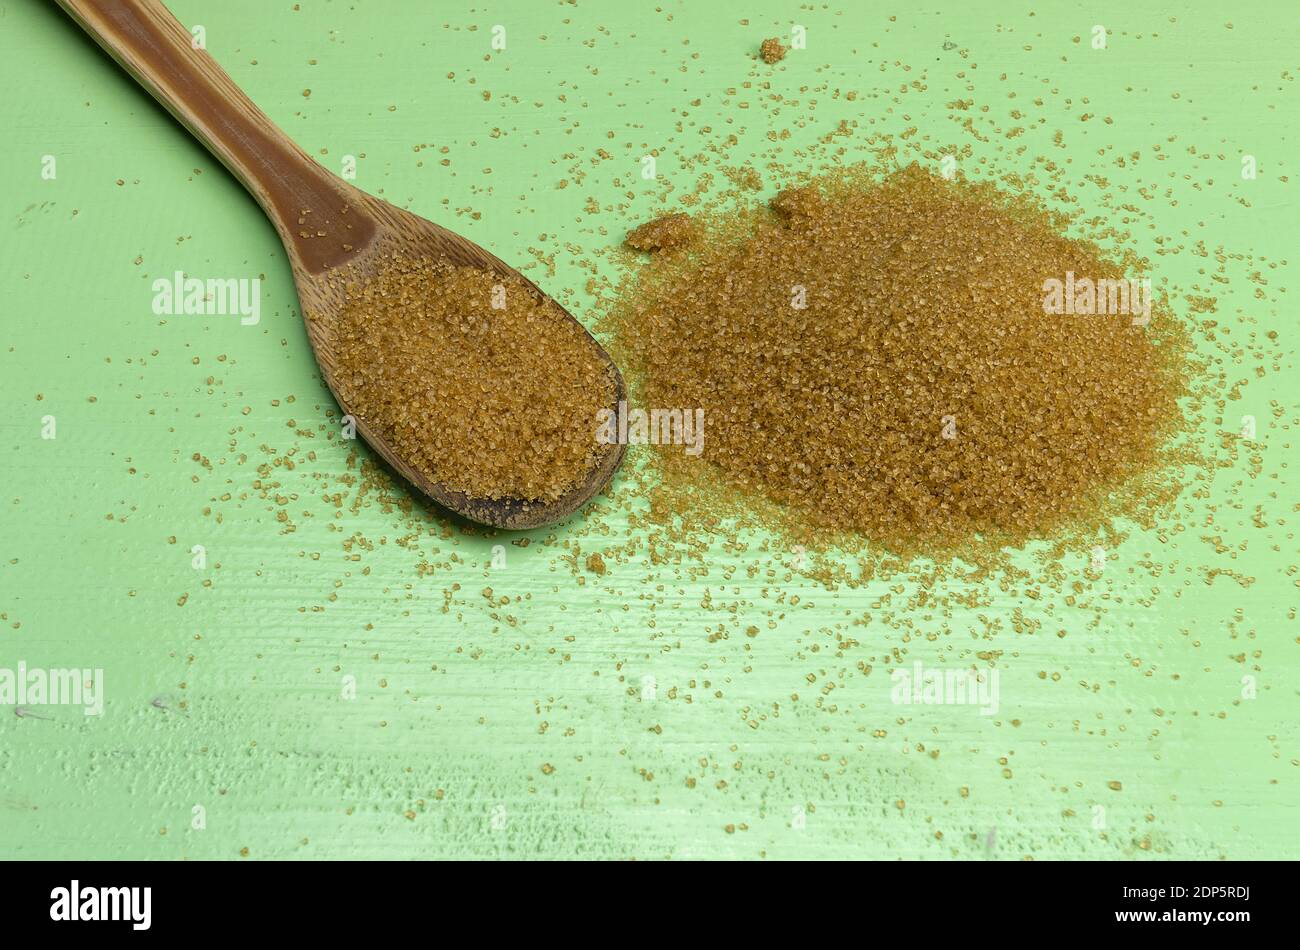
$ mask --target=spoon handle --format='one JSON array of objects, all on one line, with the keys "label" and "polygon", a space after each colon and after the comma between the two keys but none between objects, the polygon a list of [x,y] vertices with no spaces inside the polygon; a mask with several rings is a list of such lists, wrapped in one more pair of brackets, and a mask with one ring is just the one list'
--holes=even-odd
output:
[{"label": "spoon handle", "polygon": [[242,182],[274,223],[287,250],[309,271],[317,274],[352,257],[374,234],[374,223],[356,203],[356,190],[320,166],[265,116],[159,0],[57,0],[63,9]]}]

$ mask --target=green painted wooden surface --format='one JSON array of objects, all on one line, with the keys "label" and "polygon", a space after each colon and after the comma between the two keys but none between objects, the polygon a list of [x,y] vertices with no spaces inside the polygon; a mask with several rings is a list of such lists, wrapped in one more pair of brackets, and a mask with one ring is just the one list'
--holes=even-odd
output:
[{"label": "green painted wooden surface", "polygon": [[[293,286],[275,235],[237,184],[48,3],[0,0],[4,297],[0,365],[4,490],[0,513],[0,667],[103,668],[107,703],[100,718],[66,707],[0,708],[0,855],[18,857],[272,858],[465,856],[722,857],[1243,857],[1297,854],[1296,419],[1294,309],[1284,294],[1297,252],[1293,162],[1299,30],[1291,4],[1029,4],[899,5],[897,12],[786,4],[502,3],[473,9],[448,3],[174,0],[181,21],[205,26],[208,48],[272,118],[330,167],[359,155],[358,185],[455,228],[521,265],[538,249],[556,262],[528,273],[587,317],[586,273],[573,258],[616,243],[626,225],[657,208],[663,182],[688,190],[695,179],[667,153],[656,184],[638,178],[644,153],[740,115],[757,151],[765,121],[732,105],[758,40],[806,24],[810,42],[771,75],[792,94],[802,85],[895,91],[905,62],[929,76],[881,125],[950,133],[944,103],[966,95],[1005,111],[1013,89],[1072,134],[1051,156],[1083,173],[1102,145],[1167,152],[1131,182],[1183,190],[1148,209],[1165,232],[1278,260],[1263,301],[1240,279],[1221,291],[1220,319],[1248,310],[1255,330],[1277,329],[1282,356],[1225,413],[1259,420],[1258,472],[1245,453],[1194,506],[1216,505],[1225,552],[1186,532],[1163,543],[1136,533],[1087,587],[1103,618],[991,586],[980,609],[910,609],[888,581],[831,592],[785,569],[786,554],[711,552],[703,563],[650,565],[642,548],[616,557],[630,530],[617,506],[519,545],[458,531],[404,545],[411,520],[372,497],[338,512],[321,499],[347,467],[297,314]],[[975,651],[999,651],[1000,711],[891,704],[887,669],[896,663],[969,664]],[[153,315],[151,280],[178,270],[201,277],[263,277],[261,320]],[[829,92],[818,105],[798,134],[824,133],[838,118]],[[257,466],[296,449],[296,468],[274,468],[275,490],[259,492]],[[606,577],[573,568],[573,548],[608,552]],[[945,42],[969,51],[976,91],[967,91]],[[1162,265],[1190,283],[1207,260],[1185,255]],[[507,50],[486,59],[494,23],[507,26]],[[1259,179],[1239,181],[1240,154],[1258,156]],[[1088,49],[1096,23],[1112,30],[1108,50]],[[1170,567],[1156,580],[1141,566],[1148,552]],[[505,543],[506,567],[490,568],[493,545]],[[191,546],[206,547],[206,568],[191,567]],[[56,439],[41,438],[43,416],[56,417]],[[1115,120],[1080,126],[1081,109]],[[584,216],[589,195],[611,211]],[[1082,576],[1086,551],[1064,566]],[[1249,359],[1228,376],[1255,377]]]}]

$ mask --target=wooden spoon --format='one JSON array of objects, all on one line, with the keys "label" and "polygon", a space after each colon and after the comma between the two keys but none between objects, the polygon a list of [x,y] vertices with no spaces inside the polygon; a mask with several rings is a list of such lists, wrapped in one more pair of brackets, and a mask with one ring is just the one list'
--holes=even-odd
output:
[{"label": "wooden spoon", "polygon": [[[572,513],[607,485],[624,456],[622,444],[595,445],[600,457],[587,479],[553,502],[512,499],[473,498],[430,480],[410,464],[366,419],[351,412],[335,385],[336,361],[331,342],[343,302],[338,280],[330,281],[330,271],[345,265],[362,280],[384,257],[439,258],[521,280],[541,298],[540,289],[486,250],[455,233],[357,189],[320,166],[282,132],[252,102],[158,0],[58,0],[65,11],[241,181],[273,223],[287,252],[310,340],[323,377],[345,414],[355,417],[357,430],[389,465],[416,488],[446,508],[478,523],[521,530],[554,522]],[[617,381],[613,412],[626,397],[625,383],[607,353],[586,333],[591,345]],[[567,320],[574,318],[556,304]]]}]

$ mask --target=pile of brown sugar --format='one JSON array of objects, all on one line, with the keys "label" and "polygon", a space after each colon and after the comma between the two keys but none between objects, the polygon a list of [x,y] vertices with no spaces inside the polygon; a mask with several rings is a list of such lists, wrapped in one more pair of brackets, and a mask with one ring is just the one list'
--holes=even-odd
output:
[{"label": "pile of brown sugar", "polygon": [[[883,175],[855,167],[782,192],[767,207],[738,211],[710,224],[707,237],[689,254],[653,255],[626,283],[605,325],[642,406],[704,409],[704,457],[728,488],[773,501],[793,526],[827,536],[868,538],[897,553],[956,550],[973,541],[1018,545],[1154,492],[1148,478],[1183,420],[1178,401],[1186,389],[1187,331],[1162,303],[1143,326],[1127,315],[1045,314],[1044,282],[1053,277],[1122,278],[1139,262],[1109,260],[1095,244],[1066,236],[1066,220],[988,186],[948,180],[912,166]],[[701,481],[701,463],[669,445],[661,452],[667,480]]]},{"label": "pile of brown sugar", "polygon": [[346,281],[344,306],[333,343],[338,363],[335,381],[341,401],[429,479],[474,498],[551,501],[582,482],[597,462],[598,410],[615,405],[616,380],[588,334],[554,303],[541,297],[523,281],[441,261],[387,258],[368,279]]}]

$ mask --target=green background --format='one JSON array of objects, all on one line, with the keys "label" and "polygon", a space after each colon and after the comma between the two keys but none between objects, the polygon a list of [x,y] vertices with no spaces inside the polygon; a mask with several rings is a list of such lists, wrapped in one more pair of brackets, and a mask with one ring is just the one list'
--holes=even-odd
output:
[{"label": "green background", "polygon": [[[294,285],[272,228],[237,184],[50,3],[1,0],[0,666],[104,668],[107,711],[0,709],[0,857],[249,858],[570,856],[653,857],[1102,858],[1297,856],[1295,320],[1283,289],[1293,262],[1267,271],[1269,291],[1240,280],[1219,289],[1219,320],[1278,330],[1282,359],[1256,379],[1252,361],[1227,368],[1231,380],[1252,378],[1225,420],[1253,413],[1259,446],[1216,475],[1207,498],[1217,527],[1157,541],[1143,532],[1111,554],[1087,598],[1104,610],[1071,611],[1018,585],[989,585],[986,605],[944,611],[908,608],[904,582],[883,581],[831,591],[783,567],[789,556],[756,545],[702,561],[652,565],[641,546],[617,550],[642,530],[610,505],[527,546],[410,517],[372,495],[338,513],[319,499],[347,467],[348,448],[324,437],[333,401],[322,387],[297,312]],[[1026,141],[1081,176],[1104,145],[1165,157],[1133,173],[1132,185],[1181,192],[1148,208],[1164,232],[1273,260],[1294,261],[1297,213],[1288,164],[1295,149],[1295,4],[955,4],[918,6],[533,1],[474,6],[396,0],[173,0],[178,18],[206,28],[208,50],[285,131],[334,171],[344,154],[360,157],[356,185],[464,233],[519,266],[584,320],[592,320],[585,262],[614,277],[613,264],[593,256],[695,178],[681,157],[705,146],[699,126],[745,131],[733,159],[759,153],[769,125],[727,89],[769,78],[817,111],[788,105],[779,121],[810,139],[835,125],[834,96],[798,90],[816,85],[861,89],[883,128],[954,133],[945,103],[967,96],[1004,112],[1009,91],[1044,97],[1048,131]],[[969,664],[991,650],[1001,676],[1001,711],[892,705],[886,668],[911,662]],[[262,319],[154,316],[150,281],[176,272],[216,277],[263,275]],[[762,37],[808,26],[809,48],[764,71],[749,58]],[[255,466],[298,448],[299,467],[275,470],[285,504],[262,496]],[[1159,263],[1188,286],[1214,262],[1190,255]],[[956,77],[955,44],[976,64],[974,92]],[[888,95],[929,69],[926,85],[887,110]],[[658,182],[639,178],[641,155],[661,148]],[[505,24],[507,49],[489,58],[490,26]],[[606,552],[604,577],[580,565],[592,551]],[[1258,157],[1260,176],[1243,182],[1239,156]],[[1088,46],[1092,25],[1112,31],[1105,51]],[[1050,146],[1052,122],[1071,130],[1064,149]],[[41,439],[41,417],[57,417],[57,439]],[[507,566],[489,567],[493,544],[506,544]],[[1077,121],[1079,110],[1114,116],[1114,124]],[[1087,551],[1063,563],[1083,581]],[[43,155],[57,159],[57,178],[41,178]],[[208,565],[194,570],[189,549],[206,547]],[[1258,693],[1242,699],[1242,676],[1256,677]]]}]

